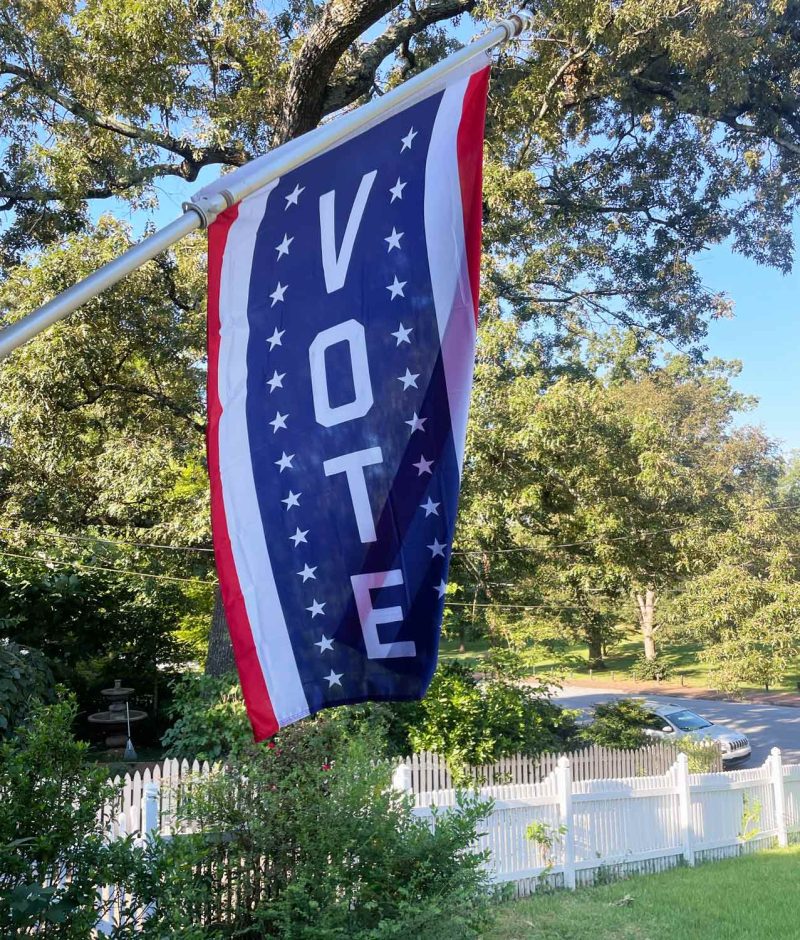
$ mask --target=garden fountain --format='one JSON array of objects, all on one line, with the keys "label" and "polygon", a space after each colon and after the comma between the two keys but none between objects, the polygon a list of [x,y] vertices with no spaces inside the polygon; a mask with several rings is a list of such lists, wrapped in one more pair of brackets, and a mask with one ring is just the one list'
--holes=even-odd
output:
[{"label": "garden fountain", "polygon": [[109,701],[108,710],[95,713],[88,715],[88,722],[106,729],[105,745],[110,748],[125,748],[129,738],[129,731],[130,725],[143,720],[147,717],[147,712],[143,710],[130,708],[129,699],[134,690],[130,687],[123,687],[120,680],[115,680],[113,688],[102,689],[101,694]]}]

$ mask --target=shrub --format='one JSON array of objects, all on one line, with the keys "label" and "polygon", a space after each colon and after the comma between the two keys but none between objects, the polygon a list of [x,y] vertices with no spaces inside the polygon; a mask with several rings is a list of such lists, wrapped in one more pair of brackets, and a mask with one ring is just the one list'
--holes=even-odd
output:
[{"label": "shrub", "polygon": [[649,659],[642,653],[637,658],[631,668],[631,675],[635,678],[641,681],[664,681],[669,678],[672,673],[672,667],[664,658],[660,657]]},{"label": "shrub", "polygon": [[169,713],[176,720],[161,739],[169,757],[191,760],[219,760],[252,744],[253,736],[247,716],[240,685],[235,675],[215,677],[198,674],[187,674],[173,684],[173,699]]},{"label": "shrub", "polygon": [[565,710],[551,702],[540,687],[527,687],[496,677],[478,683],[468,667],[452,662],[443,662],[439,666],[426,696],[418,705],[408,736],[414,748],[436,751],[446,756],[450,765],[489,763],[503,756],[518,753],[534,756],[545,751],[559,751],[572,742],[576,731],[573,712]]},{"label": "shrub", "polygon": [[718,771],[720,763],[720,753],[718,745],[712,739],[699,740],[686,736],[676,738],[675,743],[678,750],[687,755],[690,773],[706,773]]},{"label": "shrub", "polygon": [[40,702],[52,702],[54,697],[54,682],[52,673],[45,658],[39,651],[23,647],[15,643],[0,641],[0,740],[19,724],[24,721],[33,705]]},{"label": "shrub", "polygon": [[117,791],[107,783],[105,770],[85,763],[86,744],[75,742],[70,731],[76,708],[72,700],[49,706],[34,704],[29,721],[0,746],[0,935],[4,937],[41,936],[69,940],[88,937],[102,912],[96,887],[106,884],[124,884],[134,877],[144,858],[127,839],[107,843],[98,811]]},{"label": "shrub", "polygon": [[[284,729],[270,745],[253,747],[210,777],[195,781],[182,808],[186,818],[198,821],[201,832],[174,840],[181,848],[164,844],[159,870],[166,874],[160,889],[161,900],[147,927],[153,936],[174,936],[180,925],[199,922],[200,914],[220,931],[207,936],[278,937],[294,940],[349,937],[358,940],[414,936],[445,938],[477,937],[489,918],[491,895],[484,866],[485,855],[472,849],[480,822],[491,806],[466,796],[455,810],[439,813],[434,827],[411,814],[408,797],[391,790],[391,764],[379,758],[383,745],[371,730],[350,734],[344,722],[325,715]],[[170,851],[184,852],[178,864],[167,864]]]},{"label": "shrub", "polygon": [[632,699],[620,699],[615,701],[597,705],[594,712],[594,721],[582,730],[581,736],[591,743],[610,748],[637,748],[643,746],[648,740],[643,731],[648,715],[641,703]]}]

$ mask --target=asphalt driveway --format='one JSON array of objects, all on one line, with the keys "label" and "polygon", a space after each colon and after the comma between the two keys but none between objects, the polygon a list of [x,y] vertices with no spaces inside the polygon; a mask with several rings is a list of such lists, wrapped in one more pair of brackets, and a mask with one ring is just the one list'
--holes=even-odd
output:
[{"label": "asphalt driveway", "polygon": [[[786,763],[800,763],[800,708],[669,696],[647,695],[648,700],[685,707],[715,723],[724,725],[732,730],[744,732],[750,740],[753,751],[750,759],[736,766],[749,767],[760,765],[768,756],[772,747],[780,747]],[[607,688],[597,689],[575,686],[565,686],[554,698],[558,703],[567,707],[588,710],[598,703],[612,700],[630,694]]]}]

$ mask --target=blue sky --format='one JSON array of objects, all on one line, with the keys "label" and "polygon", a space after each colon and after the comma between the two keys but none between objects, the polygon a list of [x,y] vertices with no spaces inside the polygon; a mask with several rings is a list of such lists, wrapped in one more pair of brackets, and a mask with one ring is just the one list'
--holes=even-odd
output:
[{"label": "blue sky", "polygon": [[[735,318],[716,321],[711,324],[707,341],[708,354],[741,361],[743,369],[735,384],[738,390],[759,398],[758,407],[744,418],[745,423],[761,425],[770,436],[779,439],[785,451],[800,449],[800,370],[797,365],[800,348],[800,270],[784,275],[733,254],[727,245],[720,245],[694,260],[709,289],[726,291],[735,304]],[[800,223],[795,228],[795,237],[800,243]]]}]

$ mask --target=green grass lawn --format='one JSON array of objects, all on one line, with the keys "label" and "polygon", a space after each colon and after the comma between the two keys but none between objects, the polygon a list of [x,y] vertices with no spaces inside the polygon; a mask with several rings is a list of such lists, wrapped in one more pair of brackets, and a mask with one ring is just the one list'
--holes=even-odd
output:
[{"label": "green grass lawn", "polygon": [[705,864],[695,869],[682,868],[658,875],[640,876],[606,886],[581,889],[574,893],[561,891],[503,905],[495,927],[484,935],[485,940],[696,940],[797,940],[800,936],[800,845],[721,862]]},{"label": "green grass lawn", "polygon": [[[707,668],[698,655],[700,647],[696,643],[670,645],[663,653],[672,666],[673,674],[669,682],[676,685],[682,683],[688,687],[712,687]],[[591,675],[606,684],[621,678],[631,678],[630,670],[642,649],[641,639],[633,634],[613,645],[606,658],[606,669],[594,670]],[[563,661],[543,659],[536,665],[536,672],[545,675],[557,675],[567,682],[571,676],[586,678],[590,676],[587,646],[575,645],[568,650],[569,665],[565,666]],[[454,640],[443,640],[441,646],[441,658],[452,658],[469,665],[477,665],[487,652],[489,646],[487,638],[465,642],[465,652],[458,652],[458,642]],[[773,691],[797,691],[800,672],[795,672],[773,687]],[[797,935],[800,940],[800,928]]]}]

